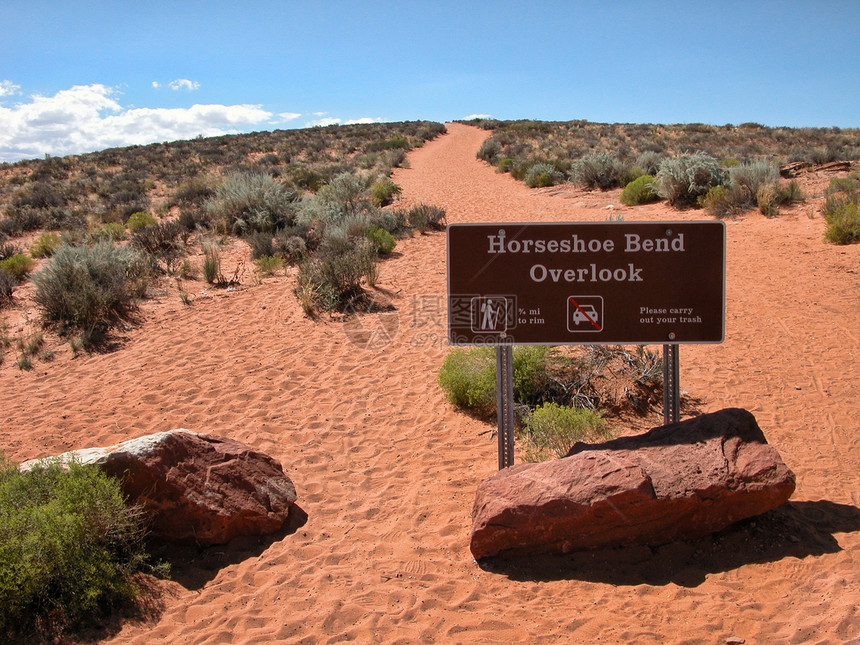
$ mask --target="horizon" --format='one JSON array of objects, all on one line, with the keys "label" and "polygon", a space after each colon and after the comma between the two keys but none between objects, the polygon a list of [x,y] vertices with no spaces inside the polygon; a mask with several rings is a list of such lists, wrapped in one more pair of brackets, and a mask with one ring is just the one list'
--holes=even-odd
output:
[{"label": "horizon", "polygon": [[[860,3],[840,0],[817,6],[800,0],[749,4],[732,0],[715,8],[673,1],[641,3],[486,2],[421,4],[334,2],[319,8],[297,3],[248,2],[238,14],[233,4],[197,0],[176,6],[159,0],[145,6],[100,0],[85,2],[34,1],[4,8],[4,38],[0,44],[0,162],[92,152],[103,149],[233,134],[324,126],[424,120],[442,122],[480,118],[551,121],[585,120],[593,123],[710,124],[758,123],[770,127],[858,128],[860,77],[852,67],[860,52],[854,29],[860,22]],[[839,46],[839,57],[821,64],[828,50]]]}]

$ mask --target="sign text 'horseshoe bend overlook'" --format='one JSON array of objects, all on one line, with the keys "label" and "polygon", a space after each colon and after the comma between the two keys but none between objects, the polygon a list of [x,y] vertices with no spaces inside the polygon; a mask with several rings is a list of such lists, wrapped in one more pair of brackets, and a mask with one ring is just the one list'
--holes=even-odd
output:
[{"label": "sign text 'horseshoe bend overlook'", "polygon": [[725,223],[716,221],[695,222],[647,222],[457,224],[448,226],[448,334],[451,345],[505,344],[620,344],[719,343],[724,339],[725,301]]}]

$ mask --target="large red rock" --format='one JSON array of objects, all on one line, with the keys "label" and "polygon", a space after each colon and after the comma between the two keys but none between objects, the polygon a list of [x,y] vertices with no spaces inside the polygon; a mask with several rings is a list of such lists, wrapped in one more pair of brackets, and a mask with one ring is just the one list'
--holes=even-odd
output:
[{"label": "large red rock", "polygon": [[239,535],[263,535],[281,530],[296,499],[295,487],[279,463],[269,456],[236,441],[181,429],[144,436],[109,447],[84,449],[61,455],[64,460],[73,455],[83,463],[94,464],[121,481],[123,491],[131,501],[143,505],[151,516],[151,534],[167,541],[205,545],[222,544]]},{"label": "large red rock", "polygon": [[473,523],[470,548],[475,558],[564,552],[628,545],[651,545],[696,538],[724,528],[737,521],[769,510],[787,501],[795,488],[795,477],[763,435],[752,414],[742,409],[728,409],[653,429],[642,435],[621,438],[600,444],[576,444],[565,458],[539,463],[522,464],[500,471],[479,484],[472,515]]}]

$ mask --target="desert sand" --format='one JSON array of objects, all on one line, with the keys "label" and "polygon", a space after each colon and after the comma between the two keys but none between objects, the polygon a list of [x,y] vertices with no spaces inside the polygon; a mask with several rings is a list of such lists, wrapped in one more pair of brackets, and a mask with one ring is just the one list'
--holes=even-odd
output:
[{"label": "desert sand", "polygon": [[[396,307],[392,313],[309,320],[292,294],[295,269],[225,291],[190,282],[193,304],[184,306],[172,284],[142,306],[139,321],[121,334],[114,351],[76,357],[56,340],[56,359],[27,372],[16,369],[11,352],[0,368],[0,448],[17,461],[177,428],[223,435],[249,444],[278,458],[297,487],[299,511],[286,532],[265,538],[240,539],[222,547],[172,552],[173,580],[159,583],[150,618],[118,622],[99,637],[106,643],[507,643],[724,643],[732,637],[750,643],[844,643],[860,637],[860,247],[826,244],[818,198],[768,219],[754,211],[727,223],[727,287],[726,342],[680,347],[680,384],[700,412],[740,406],[751,411],[798,481],[791,503],[698,541],[479,565],[469,554],[470,516],[476,485],[496,469],[496,445],[489,425],[453,409],[435,382],[446,352],[444,301],[446,291],[445,234],[436,232],[399,241],[393,257],[382,262],[376,295]],[[536,221],[601,221],[620,213],[627,221],[704,219],[703,211],[678,212],[662,204],[623,208],[618,191],[586,192],[569,186],[532,190],[477,160],[475,154],[488,132],[451,123],[448,134],[409,154],[409,168],[396,170],[393,180],[403,188],[402,206],[420,202],[445,207],[449,222]],[[808,194],[822,194],[827,177],[803,185]],[[21,311],[9,331],[21,329]],[[655,414],[642,427],[661,423]]]}]

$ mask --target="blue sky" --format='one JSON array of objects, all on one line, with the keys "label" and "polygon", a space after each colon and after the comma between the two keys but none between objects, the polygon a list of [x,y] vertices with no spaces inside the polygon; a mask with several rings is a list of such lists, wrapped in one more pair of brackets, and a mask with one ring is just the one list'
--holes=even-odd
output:
[{"label": "blue sky", "polygon": [[860,0],[665,1],[493,2],[301,2],[252,0],[160,1],[0,0],[0,161],[83,152],[107,147],[239,132],[366,121],[453,120],[480,114],[502,119],[586,120],[604,122],[739,124],[750,120],[772,126],[860,127]]}]

